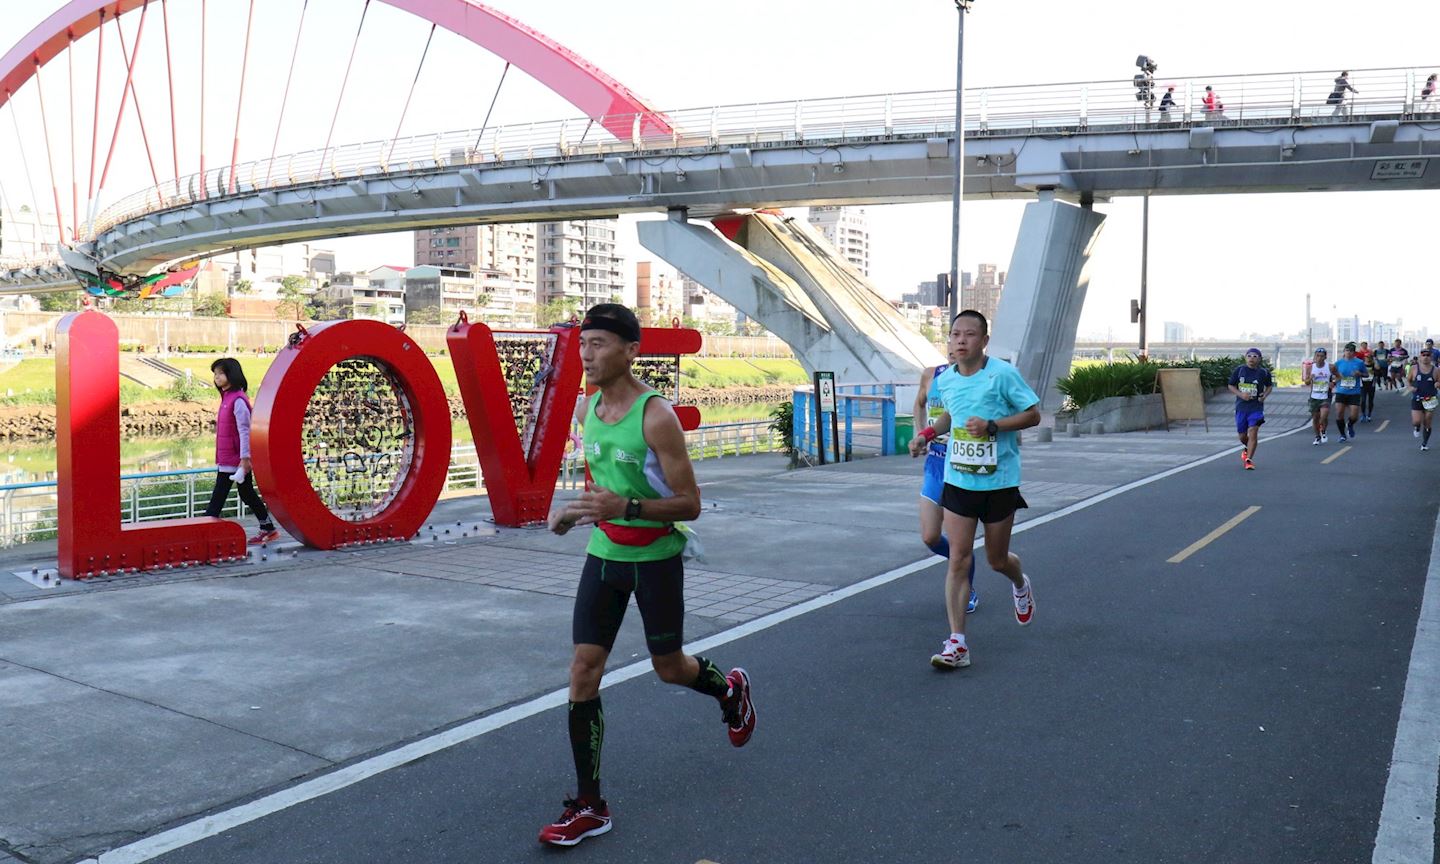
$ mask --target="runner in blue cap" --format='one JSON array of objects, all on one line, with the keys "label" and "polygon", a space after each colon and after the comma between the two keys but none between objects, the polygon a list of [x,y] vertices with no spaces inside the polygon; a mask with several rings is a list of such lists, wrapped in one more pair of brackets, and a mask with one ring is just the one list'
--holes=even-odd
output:
[{"label": "runner in blue cap", "polygon": [[1245,356],[1245,363],[1232,371],[1227,388],[1237,397],[1235,409],[1237,431],[1242,444],[1242,464],[1246,470],[1254,470],[1253,457],[1258,447],[1258,429],[1264,422],[1263,402],[1273,389],[1273,376],[1261,363],[1262,353],[1259,348],[1249,348]]}]

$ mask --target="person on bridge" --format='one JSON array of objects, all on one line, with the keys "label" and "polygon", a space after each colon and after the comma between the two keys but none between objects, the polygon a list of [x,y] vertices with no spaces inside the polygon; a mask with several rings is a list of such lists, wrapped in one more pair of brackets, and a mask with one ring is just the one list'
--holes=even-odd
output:
[{"label": "person on bridge", "polygon": [[1253,347],[1247,350],[1244,363],[1232,371],[1227,387],[1237,398],[1235,409],[1237,430],[1242,444],[1242,463],[1245,470],[1254,470],[1253,457],[1258,447],[1259,428],[1264,422],[1263,402],[1273,389],[1274,384],[1271,372],[1261,364],[1262,354],[1259,348]]},{"label": "person on bridge", "polygon": [[1432,73],[1428,77],[1420,94],[1420,112],[1427,113],[1434,111],[1437,105],[1440,105],[1440,100],[1431,101],[1436,96],[1437,88],[1437,73]]},{"label": "person on bridge", "polygon": [[1341,440],[1355,440],[1355,424],[1359,415],[1362,389],[1361,380],[1365,371],[1364,363],[1356,357],[1356,343],[1350,342],[1345,345],[1342,351],[1342,358],[1333,364],[1333,386],[1336,421],[1341,434]]},{"label": "person on bridge", "polygon": [[1159,111],[1163,119],[1167,119],[1170,111],[1176,104],[1174,96],[1175,86],[1169,86],[1160,101],[1159,107]]},{"label": "person on bridge", "polygon": [[253,485],[251,457],[251,407],[247,395],[248,383],[238,360],[227,356],[211,363],[214,385],[222,398],[216,421],[216,483],[205,511],[206,517],[219,518],[229,497],[232,484],[238,484],[239,497],[260,522],[257,533],[249,539],[249,544],[264,544],[278,539],[280,535],[269,515],[267,507]]},{"label": "person on bridge", "polygon": [[577,797],[567,800],[561,817],[540,829],[539,842],[566,847],[611,830],[611,816],[600,792],[600,770],[605,724],[599,690],[604,669],[633,592],[640,611],[653,668],[662,681],[687,687],[719,701],[732,746],[741,748],[751,739],[756,723],[747,671],[738,667],[723,675],[711,660],[682,651],[684,614],[682,554],[688,539],[674,524],[699,517],[700,498],[680,421],[666,398],[636,378],[633,371],[642,333],[635,312],[619,304],[603,303],[591,308],[579,325],[580,354],[587,381],[600,391],[588,398],[582,436],[591,482],[579,498],[553,511],[548,528],[561,536],[577,525],[594,525],[576,595],[572,625],[574,652],[570,672],[568,730],[578,781]]},{"label": "person on bridge", "polygon": [[[988,322],[982,313],[968,308],[953,318],[948,348],[955,363],[936,380],[946,412],[933,426],[926,427],[911,443],[911,453],[950,431],[942,499],[945,532],[950,539],[950,556],[945,589],[946,609],[951,632],[931,661],[936,668],[953,669],[971,665],[971,654],[965,638],[966,598],[970,587],[974,537],[979,522],[984,524],[984,546],[990,567],[1010,579],[1016,623],[1025,626],[1032,622],[1035,605],[1033,589],[1018,557],[1009,551],[1016,510],[1028,507],[1020,493],[1021,469],[1017,431],[1040,424],[1039,398],[1012,365],[984,353],[989,341]],[[953,431],[951,418],[965,418]]]},{"label": "person on bridge", "polygon": [[1431,433],[1433,416],[1440,400],[1437,396],[1436,376],[1433,352],[1423,348],[1410,375],[1409,382],[1413,390],[1412,403],[1412,424],[1415,428],[1415,435],[1422,439],[1421,450],[1426,452]]},{"label": "person on bridge", "polygon": [[1223,115],[1224,110],[1224,106],[1211,86],[1207,85],[1205,89],[1205,93],[1202,99],[1202,104],[1208,119],[1225,119]]},{"label": "person on bridge", "polygon": [[[943,512],[941,498],[943,491],[948,435],[935,435],[929,442],[926,454],[919,507],[921,537],[923,544],[936,555],[949,561],[950,549],[946,536],[942,533]],[[950,366],[941,365],[922,372],[920,386],[914,406],[914,417],[927,416],[927,426],[933,427],[945,412],[937,384],[939,378]],[[967,606],[967,613],[974,613],[978,606],[978,593],[974,585],[974,560],[972,554],[969,572],[971,586]],[[921,454],[912,448],[912,458]]]},{"label": "person on bridge", "polygon": [[[1310,388],[1308,404],[1314,436],[1313,445],[1320,445],[1328,442],[1327,428],[1333,371],[1327,363],[1327,349],[1318,346],[1314,352],[1313,361],[1302,369],[1302,384]],[[1342,426],[1340,439],[1344,440],[1344,430]]]},{"label": "person on bridge", "polygon": [[1327,104],[1335,106],[1331,116],[1340,116],[1344,111],[1344,102],[1347,91],[1358,95],[1359,91],[1354,88],[1348,80],[1349,72],[1343,70],[1334,81],[1334,87],[1331,93],[1327,98]]}]

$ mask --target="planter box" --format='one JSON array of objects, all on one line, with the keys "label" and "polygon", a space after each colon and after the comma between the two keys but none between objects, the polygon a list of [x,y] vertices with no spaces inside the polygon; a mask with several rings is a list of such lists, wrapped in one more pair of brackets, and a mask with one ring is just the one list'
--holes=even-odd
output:
[{"label": "planter box", "polygon": [[1071,422],[1078,422],[1082,430],[1088,429],[1090,423],[1097,421],[1103,424],[1106,433],[1133,431],[1165,427],[1165,412],[1162,394],[1148,394],[1139,396],[1107,398],[1086,406],[1078,411]]}]

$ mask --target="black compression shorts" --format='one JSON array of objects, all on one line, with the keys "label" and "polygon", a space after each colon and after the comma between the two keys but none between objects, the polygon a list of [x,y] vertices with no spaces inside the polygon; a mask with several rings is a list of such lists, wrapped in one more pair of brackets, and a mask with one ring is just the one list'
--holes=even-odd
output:
[{"label": "black compression shorts", "polygon": [[587,555],[576,596],[572,627],[574,644],[595,644],[611,651],[633,592],[642,618],[648,649],[652,655],[664,655],[679,650],[683,643],[683,564],[679,554],[670,558],[646,562],[620,562]]}]

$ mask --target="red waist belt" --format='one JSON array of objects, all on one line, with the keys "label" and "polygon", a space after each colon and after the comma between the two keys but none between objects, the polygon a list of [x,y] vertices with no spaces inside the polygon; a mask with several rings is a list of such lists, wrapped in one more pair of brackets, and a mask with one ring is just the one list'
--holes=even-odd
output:
[{"label": "red waist belt", "polygon": [[599,521],[596,526],[613,542],[619,545],[636,547],[647,546],[670,534],[674,529],[670,526],[655,527],[622,525],[607,521]]}]

